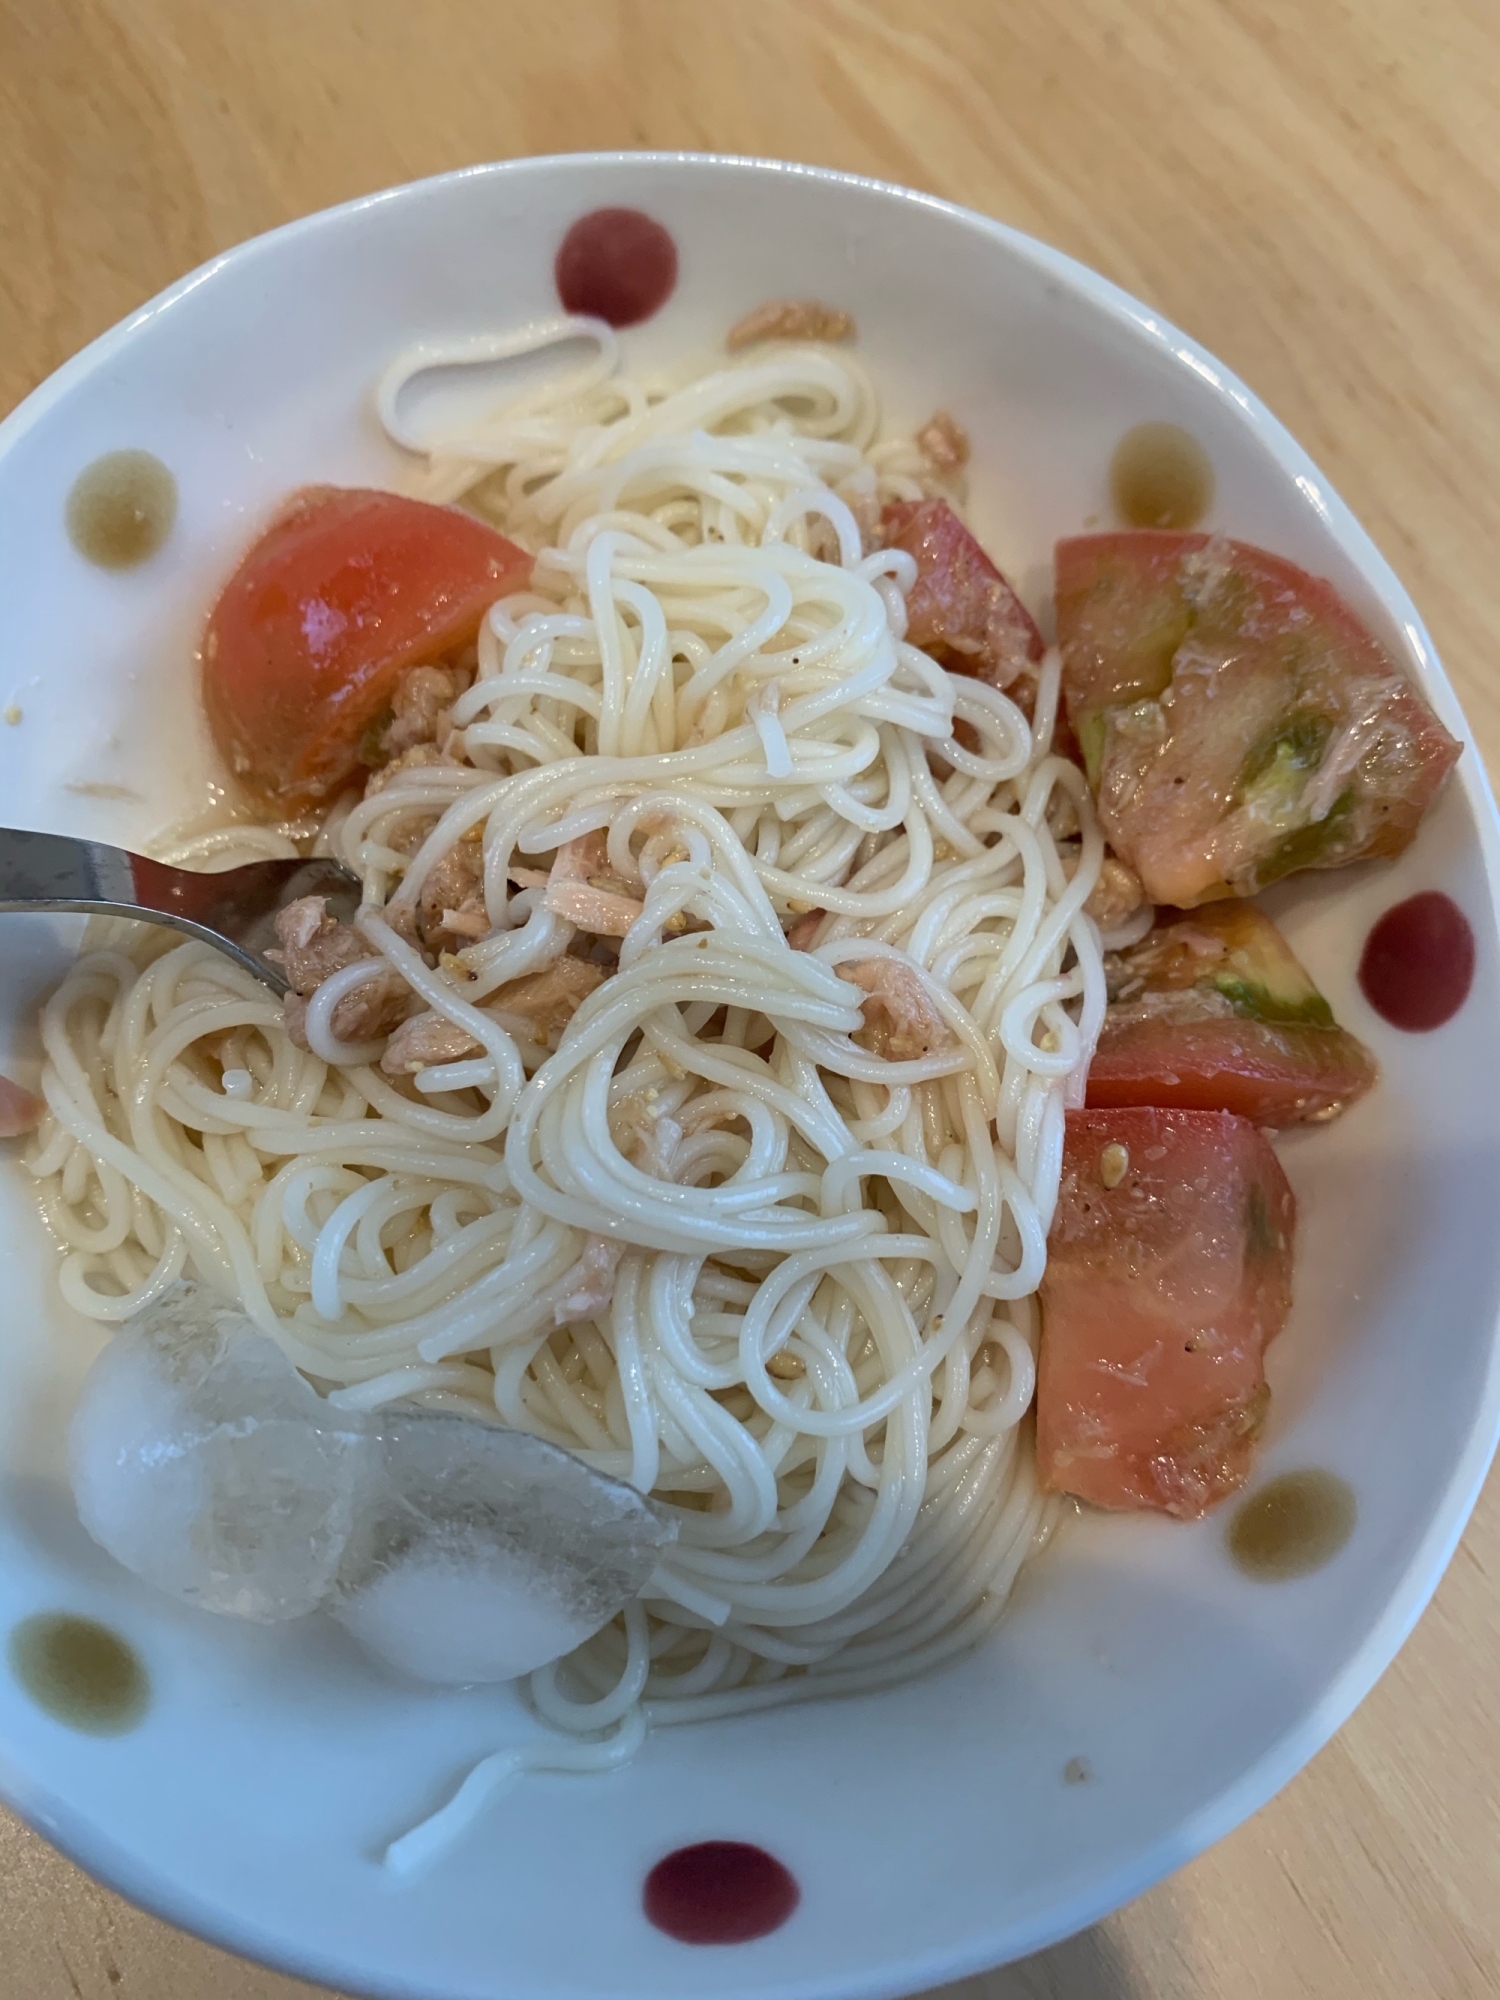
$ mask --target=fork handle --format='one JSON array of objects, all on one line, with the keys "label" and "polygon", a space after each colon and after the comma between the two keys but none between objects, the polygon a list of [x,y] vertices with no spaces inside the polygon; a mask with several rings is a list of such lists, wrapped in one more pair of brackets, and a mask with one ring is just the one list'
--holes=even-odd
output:
[{"label": "fork handle", "polygon": [[136,888],[138,858],[121,849],[83,838],[0,828],[0,912],[73,910],[83,912],[117,913],[147,906]]},{"label": "fork handle", "polygon": [[[218,873],[186,870],[95,841],[70,836],[0,828],[0,913],[58,911],[139,917],[220,932],[233,870]],[[234,951],[238,950],[237,939],[214,937]],[[251,968],[266,978],[265,969],[258,962]]]},{"label": "fork handle", "polygon": [[0,913],[59,911],[113,915],[167,924],[219,948],[281,996],[288,984],[279,964],[265,955],[275,947],[275,918],[290,900],[317,895],[340,921],[353,917],[362,893],[359,878],[328,857],[292,857],[259,861],[224,871],[185,870],[96,841],[62,835],[0,828]]}]

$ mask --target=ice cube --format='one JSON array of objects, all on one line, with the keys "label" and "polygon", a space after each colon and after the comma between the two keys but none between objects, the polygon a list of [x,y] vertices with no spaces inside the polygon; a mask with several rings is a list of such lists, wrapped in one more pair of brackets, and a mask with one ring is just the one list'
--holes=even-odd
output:
[{"label": "ice cube", "polygon": [[320,1605],[335,1578],[353,1523],[357,1460],[369,1443],[364,1422],[331,1409],[272,1340],[239,1310],[185,1283],[122,1327],[99,1356],[85,1382],[70,1431],[69,1468],[79,1515],[87,1531],[126,1568],[167,1592],[211,1611],[269,1623],[300,1617]]},{"label": "ice cube", "polygon": [[589,1637],[638,1594],[677,1532],[671,1518],[629,1486],[591,1470],[571,1454],[534,1436],[449,1415],[392,1412],[377,1420],[376,1450],[332,1603],[333,1614],[371,1651],[395,1669],[430,1683],[465,1684],[512,1679],[563,1655]]},{"label": "ice cube", "polygon": [[238,1309],[186,1283],[121,1328],[85,1380],[70,1432],[70,1474],[80,1517],[89,1533],[122,1564],[157,1587],[208,1610],[268,1623],[297,1618],[325,1605],[380,1659],[417,1679],[452,1684],[511,1679],[574,1648],[638,1594],[676,1531],[652,1502],[545,1441],[464,1416],[390,1412],[371,1417],[337,1411],[306,1382],[276,1344]]}]

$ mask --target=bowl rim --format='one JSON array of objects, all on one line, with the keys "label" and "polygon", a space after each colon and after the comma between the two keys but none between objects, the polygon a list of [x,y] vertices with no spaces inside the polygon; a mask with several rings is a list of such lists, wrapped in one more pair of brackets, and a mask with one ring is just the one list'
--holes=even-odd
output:
[{"label": "bowl rim", "polygon": [[[1425,691],[1469,752],[1455,775],[1472,809],[1496,934],[1500,936],[1500,820],[1482,755],[1415,605],[1372,538],[1282,422],[1229,368],[1169,320],[1078,259],[1006,223],[943,197],[842,169],[741,154],[665,149],[613,149],[523,156],[473,164],[368,193],[293,219],[221,251],[165,288],[63,362],[0,420],[0,460],[78,384],[106,364],[162,315],[227,269],[271,257],[284,241],[334,229],[379,207],[473,180],[543,177],[561,172],[588,178],[616,169],[714,171],[817,184],[881,197],[961,223],[1201,378],[1220,400],[1233,404],[1340,544],[1398,626]],[[1459,1543],[1500,1443],[1500,1327],[1491,1334],[1484,1389],[1438,1505],[1384,1606],[1321,1698],[1234,1781],[1084,1893],[983,1945],[978,1940],[916,1953],[881,1968],[878,1975],[836,1974],[775,1984],[773,2000],[890,2000],[1033,1955],[1091,1926],[1193,1860],[1268,1803],[1342,1727],[1392,1661],[1430,1601]],[[156,1917],[273,1970],[385,2000],[448,2000],[442,1988],[389,1977],[272,1934],[157,1873],[68,1805],[14,1770],[0,1742],[0,1801],[86,1872]],[[532,1988],[526,2000],[562,2000],[556,1989]]]}]

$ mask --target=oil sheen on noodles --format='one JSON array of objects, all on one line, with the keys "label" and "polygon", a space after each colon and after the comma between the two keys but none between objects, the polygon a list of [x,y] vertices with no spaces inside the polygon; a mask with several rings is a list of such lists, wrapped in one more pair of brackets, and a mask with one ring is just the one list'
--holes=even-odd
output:
[{"label": "oil sheen on noodles", "polygon": [[[120,931],[86,954],[45,1009],[47,1120],[33,1161],[71,1304],[101,1320],[125,1319],[187,1268],[234,1298],[339,1402],[365,1409],[404,1398],[537,1431],[676,1508],[681,1538],[637,1606],[529,1688],[555,1742],[501,1761],[606,1765],[632,1748],[642,1727],[882,1685],[955,1656],[989,1629],[1046,1521],[1021,1423],[1033,1396],[1037,1289],[1058,1181],[1064,1107],[1077,1101],[1104,1001],[1099,934],[1082,909],[1103,856],[1081,773],[1051,750],[1056,658],[1043,667],[1033,726],[1002,693],[946,673],[903,640],[911,558],[871,546],[880,503],[927,490],[912,446],[877,443],[878,401],[859,366],[818,347],[777,347],[671,390],[622,376],[609,328],[577,320],[403,357],[377,394],[389,434],[422,461],[429,496],[466,499],[538,553],[533,588],[492,607],[443,763],[399,770],[368,797],[345,799],[318,836],[363,876],[370,963],[336,975],[311,1001],[302,1052],[265,989],[208,949]],[[640,902],[613,972],[548,1044],[479,1004],[575,943],[543,880],[560,846],[604,834],[608,876]],[[339,1044],[330,1017],[340,993],[388,965],[438,1014],[467,1028],[481,1051],[395,1086],[376,1066],[381,1044]],[[480,421],[430,434],[419,426],[424,371],[556,347],[592,357]],[[401,937],[402,913],[455,842],[482,840],[489,935],[431,966]],[[927,1054],[888,1060],[869,1044],[864,1003],[889,980],[936,1025]],[[232,827],[178,853],[216,866],[293,848],[283,834]],[[783,918],[824,911],[808,949],[788,945]],[[454,1803],[467,1812],[498,1766]]]}]

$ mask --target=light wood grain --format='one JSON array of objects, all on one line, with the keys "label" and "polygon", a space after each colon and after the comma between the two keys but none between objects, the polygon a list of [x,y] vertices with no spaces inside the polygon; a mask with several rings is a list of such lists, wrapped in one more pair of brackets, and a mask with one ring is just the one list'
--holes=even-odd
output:
[{"label": "light wood grain", "polygon": [[[734,0],[124,0],[0,0],[0,405],[8,407],[74,350],[181,272],[249,234],[354,194],[484,158],[600,147],[689,147],[793,157],[893,178],[960,200],[1056,242],[1167,311],[1244,376],[1319,459],[1408,583],[1430,625],[1493,769],[1500,758],[1500,586],[1493,479],[1500,454],[1500,16],[1497,0]],[[1435,1604],[1390,1673],[1348,1727],[1280,1799],[1208,1856],[1083,1938],[950,1991],[951,2000],[1472,2000],[1500,1993],[1500,1492],[1493,1481]],[[7,2000],[284,2000],[310,1990],[237,1963],[126,1907],[13,1822],[0,1819],[0,1990]]]}]

